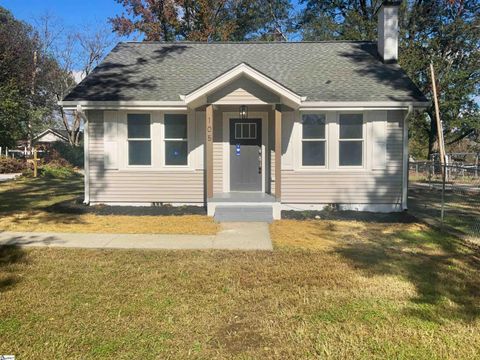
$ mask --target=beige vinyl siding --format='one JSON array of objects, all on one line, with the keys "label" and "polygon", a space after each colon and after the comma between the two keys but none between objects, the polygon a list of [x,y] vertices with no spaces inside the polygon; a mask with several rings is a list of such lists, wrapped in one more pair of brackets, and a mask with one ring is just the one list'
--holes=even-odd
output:
[{"label": "beige vinyl siding", "polygon": [[229,105],[236,104],[241,105],[266,104],[279,103],[280,99],[279,96],[272,93],[254,81],[245,77],[240,77],[207,96],[207,103],[210,103],[218,105]]},{"label": "beige vinyl siding", "polygon": [[282,203],[311,204],[328,204],[332,203],[345,204],[401,204],[402,195],[403,123],[404,111],[388,111],[387,115],[386,138],[386,168],[379,170],[348,169],[308,171],[296,170],[282,170]]},{"label": "beige vinyl siding", "polygon": [[169,202],[176,203],[204,203],[204,187],[203,170],[155,170],[151,169],[105,170],[103,161],[104,141],[103,111],[88,111],[89,146],[90,176],[90,201],[94,203],[108,202],[135,203]]}]

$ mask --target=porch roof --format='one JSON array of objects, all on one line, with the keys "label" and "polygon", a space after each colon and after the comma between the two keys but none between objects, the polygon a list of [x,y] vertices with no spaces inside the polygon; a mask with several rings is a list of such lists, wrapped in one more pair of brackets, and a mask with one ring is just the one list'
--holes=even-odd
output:
[{"label": "porch roof", "polygon": [[247,64],[279,85],[306,101],[354,101],[425,102],[425,97],[397,64],[385,64],[377,57],[376,44],[368,42],[308,42],[286,43],[194,43],[129,42],[118,44],[98,67],[65,97],[63,101],[180,101],[182,95],[190,94],[243,63]]}]

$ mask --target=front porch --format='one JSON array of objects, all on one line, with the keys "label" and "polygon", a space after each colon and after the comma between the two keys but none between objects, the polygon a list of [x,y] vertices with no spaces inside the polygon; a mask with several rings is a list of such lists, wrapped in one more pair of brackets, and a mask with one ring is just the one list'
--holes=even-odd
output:
[{"label": "front porch", "polygon": [[[251,211],[255,208],[270,206],[270,212],[275,219],[279,219],[281,198],[282,118],[286,113],[293,114],[293,110],[298,108],[304,98],[244,63],[242,63],[184,97],[185,103],[203,117],[205,126],[204,166],[205,172],[205,199],[209,216],[214,216],[217,207],[238,206]],[[288,128],[284,130],[285,135],[290,134],[292,129]]]},{"label": "front porch", "polygon": [[[262,105],[246,102],[248,109],[248,117],[239,119],[239,106],[231,105],[217,105],[211,104],[204,107],[205,115],[206,133],[204,158],[205,164],[205,188],[207,211],[209,216],[214,216],[217,220],[223,218],[216,213],[217,209],[230,214],[226,218],[238,221],[269,221],[280,218],[281,184],[281,156],[275,156],[281,153],[281,134],[282,106],[278,104],[268,104]],[[241,139],[237,134],[242,126],[246,127],[248,136],[243,132]]]}]

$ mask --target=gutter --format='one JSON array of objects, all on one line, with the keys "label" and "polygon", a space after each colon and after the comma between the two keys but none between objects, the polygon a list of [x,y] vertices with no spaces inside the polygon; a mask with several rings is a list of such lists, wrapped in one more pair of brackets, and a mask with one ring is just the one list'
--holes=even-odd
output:
[{"label": "gutter", "polygon": [[404,119],[403,128],[403,167],[402,190],[402,210],[408,210],[408,205],[407,203],[408,199],[408,180],[409,170],[408,166],[409,162],[408,145],[409,141],[408,136],[408,120],[413,112],[413,107],[411,104],[408,108],[407,113]]}]

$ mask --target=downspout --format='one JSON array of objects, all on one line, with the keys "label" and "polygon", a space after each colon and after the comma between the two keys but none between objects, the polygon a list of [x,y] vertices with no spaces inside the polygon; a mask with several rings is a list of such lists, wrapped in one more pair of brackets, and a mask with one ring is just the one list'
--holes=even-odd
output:
[{"label": "downspout", "polygon": [[408,185],[409,163],[408,140],[408,120],[413,112],[413,105],[409,105],[408,108],[407,113],[404,119],[403,130],[403,168],[402,191],[402,210],[407,210],[408,208],[407,204],[408,194]]},{"label": "downspout", "polygon": [[87,116],[83,112],[82,105],[77,105],[76,110],[84,121],[84,204],[90,204],[90,191],[89,187],[90,183],[89,164],[89,141],[88,120]]}]

